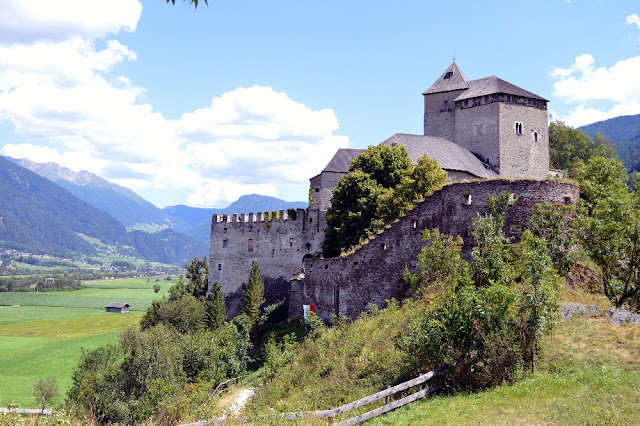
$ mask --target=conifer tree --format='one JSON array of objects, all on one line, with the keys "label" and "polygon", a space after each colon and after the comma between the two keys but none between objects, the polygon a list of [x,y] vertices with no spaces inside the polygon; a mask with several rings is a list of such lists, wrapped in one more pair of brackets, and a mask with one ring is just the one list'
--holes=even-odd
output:
[{"label": "conifer tree", "polygon": [[226,307],[224,297],[222,293],[220,283],[216,280],[212,285],[211,291],[205,301],[205,307],[207,315],[206,320],[208,325],[211,330],[215,330],[223,324],[226,318]]},{"label": "conifer tree", "polygon": [[242,302],[242,307],[241,312],[247,315],[250,321],[252,327],[257,323],[260,316],[260,307],[265,303],[264,292],[264,283],[258,263],[254,261],[252,265],[252,269],[248,280]]}]

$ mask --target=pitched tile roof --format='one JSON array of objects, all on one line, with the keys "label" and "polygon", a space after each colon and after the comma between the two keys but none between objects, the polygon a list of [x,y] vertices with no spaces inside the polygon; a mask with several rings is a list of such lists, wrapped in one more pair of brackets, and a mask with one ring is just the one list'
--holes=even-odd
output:
[{"label": "pitched tile roof", "polygon": [[438,93],[469,88],[469,82],[467,78],[454,62],[436,81],[432,86],[423,93],[424,95],[432,93]]},{"label": "pitched tile roof", "polygon": [[456,90],[467,89],[458,96],[455,100],[457,101],[487,95],[500,93],[531,98],[545,101],[549,101],[541,97],[503,80],[495,76],[469,81],[462,71],[458,67],[454,61],[447,69],[423,95],[452,91]]},{"label": "pitched tile roof", "polygon": [[547,101],[548,100],[523,89],[495,76],[485,78],[471,81],[469,83],[468,89],[461,93],[455,100],[456,101],[500,93]]},{"label": "pitched tile roof", "polygon": [[[446,170],[464,171],[481,178],[490,178],[498,176],[495,172],[486,168],[477,157],[465,148],[443,138],[437,137],[398,133],[381,143],[390,146],[400,144],[405,146],[413,163],[417,163],[418,159],[425,155],[436,159],[441,167]],[[332,172],[347,173],[354,158],[364,151],[364,149],[339,149],[329,163],[322,172]]]},{"label": "pitched tile roof", "polygon": [[391,146],[395,144],[401,144],[405,146],[413,163],[417,163],[418,159],[425,155],[430,157],[436,159],[441,167],[446,170],[464,171],[481,178],[490,178],[498,176],[494,171],[487,169],[479,159],[467,149],[448,140],[440,137],[417,135],[398,133],[381,143]]},{"label": "pitched tile roof", "polygon": [[327,165],[322,171],[325,172],[334,172],[345,173],[349,171],[349,168],[354,158],[361,154],[365,149],[338,149],[338,150],[330,161]]}]

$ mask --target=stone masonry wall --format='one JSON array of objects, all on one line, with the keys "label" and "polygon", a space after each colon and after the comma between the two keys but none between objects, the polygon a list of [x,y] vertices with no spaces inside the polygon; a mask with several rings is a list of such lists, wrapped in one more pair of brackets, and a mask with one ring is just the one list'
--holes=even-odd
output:
[{"label": "stone masonry wall", "polygon": [[282,210],[278,212],[278,218],[272,217],[271,221],[266,213],[232,215],[213,215],[211,231],[210,265],[209,282],[219,281],[227,304],[228,316],[232,317],[238,314],[241,298],[242,286],[248,278],[253,261],[258,262],[263,276],[266,280],[265,292],[269,303],[283,300],[283,296],[288,294],[289,279],[300,273],[303,257],[320,251],[323,235],[319,226],[321,211],[310,209],[297,209],[295,219]]},{"label": "stone masonry wall", "polygon": [[490,196],[497,196],[506,191],[518,196],[518,202],[509,207],[505,215],[505,233],[517,241],[534,211],[535,204],[546,201],[562,204],[575,203],[579,195],[579,186],[558,181],[516,180],[490,180],[447,185],[419,204],[410,212],[353,253],[343,257],[326,259],[310,258],[304,260],[305,279],[291,282],[289,313],[290,320],[302,314],[302,304],[315,304],[317,314],[324,319],[330,319],[333,311],[355,320],[371,302],[382,308],[386,299],[402,296],[402,277],[405,266],[415,271],[417,255],[425,243],[422,239],[424,229],[438,228],[444,233],[461,236],[465,242],[463,253],[468,259],[472,245],[471,221],[477,214],[487,212],[487,201]]},{"label": "stone masonry wall", "polygon": [[[525,105],[500,103],[499,119],[500,123],[500,156],[502,160],[499,171],[500,175],[509,178],[518,177],[545,178],[549,173],[549,151],[548,128],[548,116],[546,108]],[[515,128],[515,122],[522,123],[522,133],[517,135]],[[538,140],[534,141],[534,132],[538,133]]]},{"label": "stone masonry wall", "polygon": [[[457,90],[453,91],[429,94],[424,96],[425,111],[424,116],[424,135],[442,137],[452,142],[456,142],[455,125],[455,98],[464,90]],[[444,110],[444,102],[446,99],[448,106],[447,110]]]},{"label": "stone masonry wall", "polygon": [[456,143],[481,156],[483,161],[487,161],[493,166],[498,166],[500,162],[498,116],[499,104],[495,102],[486,104],[478,103],[481,99],[475,99],[468,102],[477,101],[477,105],[470,107],[463,107],[463,102],[457,102],[455,111],[456,115],[455,119],[456,127]]}]

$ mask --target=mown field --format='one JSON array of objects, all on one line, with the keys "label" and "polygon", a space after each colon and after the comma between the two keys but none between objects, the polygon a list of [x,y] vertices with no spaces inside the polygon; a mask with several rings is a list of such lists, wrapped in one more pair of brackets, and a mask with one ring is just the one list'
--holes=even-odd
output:
[{"label": "mown field", "polygon": [[[57,403],[61,403],[67,390],[72,385],[71,376],[77,365],[83,349],[90,350],[102,345],[117,342],[119,333],[126,325],[137,323],[154,298],[162,297],[174,282],[141,278],[137,279],[95,281],[85,283],[86,289],[71,292],[17,293],[0,293],[0,406],[6,406],[15,401],[23,407],[34,407],[32,387],[37,380],[49,376],[55,377],[60,388],[60,394]],[[122,314],[106,313],[104,307],[111,302],[125,302],[130,304],[133,312]],[[153,289],[153,284],[160,284],[161,290],[157,295]]]}]

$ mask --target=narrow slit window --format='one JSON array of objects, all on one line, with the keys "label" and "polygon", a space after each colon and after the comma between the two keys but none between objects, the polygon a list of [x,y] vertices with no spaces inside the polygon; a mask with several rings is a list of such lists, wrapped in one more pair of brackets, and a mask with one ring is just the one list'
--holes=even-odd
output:
[{"label": "narrow slit window", "polygon": [[219,263],[217,266],[217,268],[219,271],[222,270],[222,264]]},{"label": "narrow slit window", "polygon": [[253,239],[249,239],[248,242],[248,250],[249,252],[253,252],[254,250],[254,241]]}]

